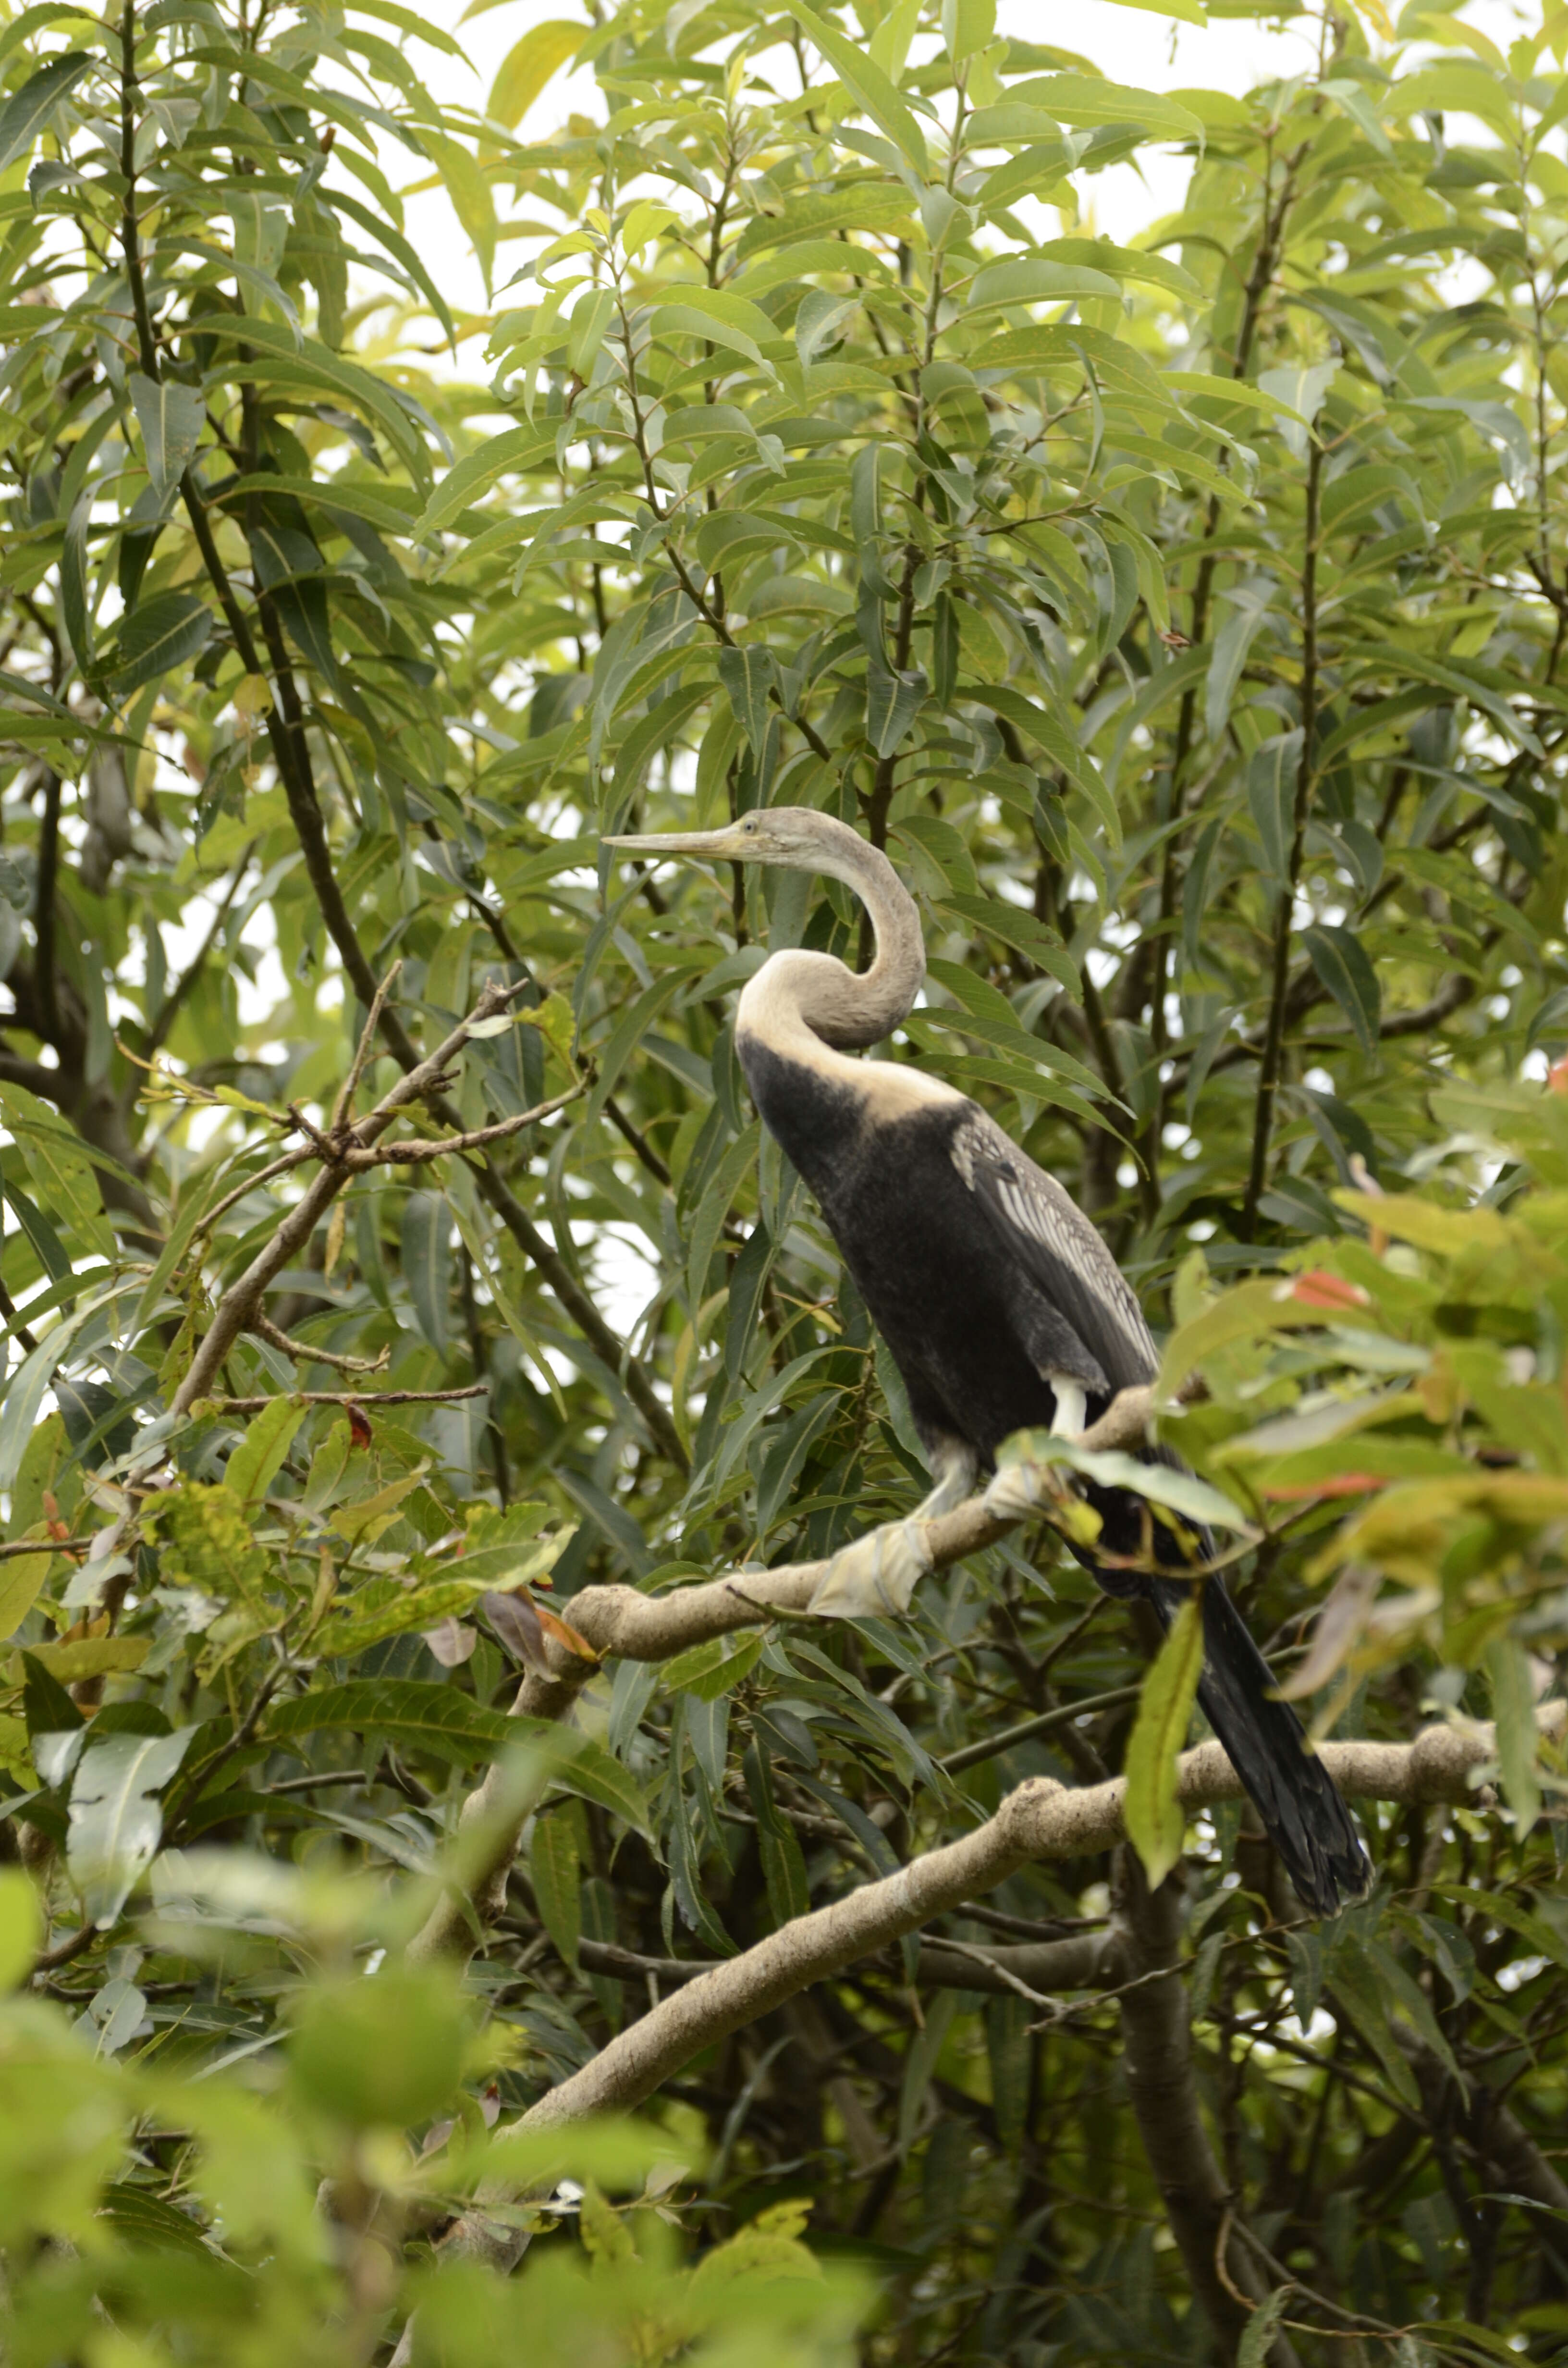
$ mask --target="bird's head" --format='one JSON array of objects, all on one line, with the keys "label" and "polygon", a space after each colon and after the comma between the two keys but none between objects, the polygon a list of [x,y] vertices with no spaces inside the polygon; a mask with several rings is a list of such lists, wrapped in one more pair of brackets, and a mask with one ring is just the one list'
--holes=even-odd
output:
[{"label": "bird's head", "polygon": [[670,857],[771,865],[836,879],[853,888],[867,908],[875,932],[878,952],[870,969],[858,977],[830,954],[795,950],[776,953],[748,986],[740,1015],[765,978],[778,985],[780,965],[790,965],[790,989],[796,1015],[825,1042],[841,1049],[864,1048],[881,1041],[912,1009],[925,974],[925,956],[918,910],[884,854],[838,819],[811,808],[781,807],[754,810],[720,829],[606,837],[601,844],[611,849],[659,859]]},{"label": "bird's head", "polygon": [[761,864],[857,878],[869,850],[855,832],[828,815],[809,808],[780,807],[750,812],[721,828],[707,831],[665,833],[606,837],[601,843],[609,848],[659,858],[681,857]]}]

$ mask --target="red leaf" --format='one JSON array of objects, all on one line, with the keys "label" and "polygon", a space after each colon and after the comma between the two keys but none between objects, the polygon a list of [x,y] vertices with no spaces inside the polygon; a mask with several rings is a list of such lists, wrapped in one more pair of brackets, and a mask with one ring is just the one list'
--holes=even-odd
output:
[{"label": "red leaf", "polygon": [[1362,1473],[1349,1473],[1329,1476],[1308,1483],[1281,1483],[1265,1487],[1262,1492],[1267,1498],[1282,1501],[1305,1501],[1320,1497],[1350,1497],[1377,1491],[1383,1484],[1380,1476]]},{"label": "red leaf", "polygon": [[373,1443],[373,1434],[369,1419],[363,1406],[357,1402],[349,1401],[345,1409],[348,1417],[352,1444],[368,1450]]},{"label": "red leaf", "polygon": [[583,1658],[597,1663],[601,1656],[577,1631],[545,1607],[535,1604],[534,1609],[544,1632],[564,1647]]},{"label": "red leaf", "polygon": [[1324,1269],[1315,1269],[1296,1276],[1290,1294],[1299,1304],[1338,1311],[1365,1307],[1370,1304],[1369,1295],[1365,1290]]}]

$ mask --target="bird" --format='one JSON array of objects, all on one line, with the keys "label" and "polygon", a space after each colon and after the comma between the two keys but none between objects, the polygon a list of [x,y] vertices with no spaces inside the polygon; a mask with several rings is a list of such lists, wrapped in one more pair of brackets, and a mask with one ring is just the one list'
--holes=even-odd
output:
[{"label": "bird", "polygon": [[[835,879],[856,893],[871,920],[875,955],[862,973],[822,951],[776,950],[744,985],[734,1019],[734,1048],[759,1115],[811,1191],[900,1373],[935,1486],[914,1517],[852,1543],[834,1557],[810,1608],[842,1617],[905,1613],[928,1563],[923,1524],[963,1501],[1012,1434],[1041,1429],[1075,1436],[1124,1389],[1150,1384],[1160,1361],[1139,1301],[1098,1231],[1059,1181],[1028,1157],[973,1099],[913,1064],[857,1057],[892,1035],[912,1010],[926,975],[920,913],[886,855],[845,823],[810,807],[749,810],[719,829],[610,837],[603,844],[621,853],[768,865]],[[1088,1481],[1082,1485],[1102,1524],[1094,1546],[1067,1541],[1108,1594],[1148,1600],[1167,1631],[1199,1584],[1205,1654],[1198,1697],[1305,1907],[1324,1917],[1369,1891],[1373,1873],[1344,1801],[1303,1733],[1217,1571],[1194,1572],[1213,1556],[1206,1534],[1153,1519],[1142,1495]],[[1146,1454],[1176,1464],[1167,1447]]]}]

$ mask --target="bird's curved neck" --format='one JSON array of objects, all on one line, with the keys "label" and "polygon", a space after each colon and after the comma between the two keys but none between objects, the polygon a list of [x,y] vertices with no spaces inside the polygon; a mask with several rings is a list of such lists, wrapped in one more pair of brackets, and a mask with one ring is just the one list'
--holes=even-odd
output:
[{"label": "bird's curved neck", "polygon": [[902,1022],[915,1004],[926,974],[926,957],[917,908],[881,851],[857,839],[835,860],[820,867],[854,888],[865,905],[875,932],[875,957],[868,971],[858,975],[833,956],[791,950],[772,955],[747,985],[737,1013],[738,1027],[775,1042],[800,1030],[837,1051],[863,1050],[881,1041]]}]

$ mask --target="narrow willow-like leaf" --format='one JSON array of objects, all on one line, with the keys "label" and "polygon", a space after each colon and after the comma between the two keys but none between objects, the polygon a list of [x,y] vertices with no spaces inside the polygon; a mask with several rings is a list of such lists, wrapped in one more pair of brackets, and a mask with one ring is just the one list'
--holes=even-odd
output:
[{"label": "narrow willow-like leaf", "polygon": [[1125,1759],[1125,1825],[1151,1886],[1158,1886],[1181,1856],[1185,1820],[1176,1794],[1176,1759],[1186,1738],[1203,1660],[1200,1597],[1197,1588],[1181,1608],[1144,1682]]}]

